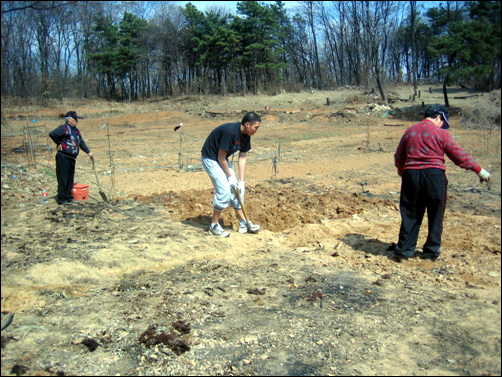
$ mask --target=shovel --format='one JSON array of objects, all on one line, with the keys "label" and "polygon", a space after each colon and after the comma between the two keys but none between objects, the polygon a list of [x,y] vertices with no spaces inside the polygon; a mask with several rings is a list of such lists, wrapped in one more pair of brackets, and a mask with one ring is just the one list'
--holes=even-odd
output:
[{"label": "shovel", "polygon": [[91,157],[93,169],[95,174],[99,190],[99,193],[103,200],[108,203],[108,200],[106,195],[102,190],[99,181],[95,166],[94,158],[92,157]]},{"label": "shovel", "polygon": [[239,188],[235,188],[235,193],[239,201],[241,207],[244,214],[245,219],[247,223],[248,232],[251,233],[255,234],[258,232],[253,230],[252,230],[250,221],[246,211],[242,200],[240,195],[240,191]]}]

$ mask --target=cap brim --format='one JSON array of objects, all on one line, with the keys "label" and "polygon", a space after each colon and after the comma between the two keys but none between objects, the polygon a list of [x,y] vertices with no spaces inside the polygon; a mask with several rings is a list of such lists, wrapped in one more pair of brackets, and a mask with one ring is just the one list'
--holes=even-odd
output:
[{"label": "cap brim", "polygon": [[447,115],[443,113],[441,113],[441,115],[443,119],[443,124],[441,128],[445,129],[449,129],[450,127],[450,125]]}]

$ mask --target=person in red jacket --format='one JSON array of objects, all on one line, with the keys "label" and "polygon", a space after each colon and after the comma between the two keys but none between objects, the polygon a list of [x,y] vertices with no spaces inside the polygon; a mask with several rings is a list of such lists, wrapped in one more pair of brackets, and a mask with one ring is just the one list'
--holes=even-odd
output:
[{"label": "person in red jacket", "polygon": [[396,166],[399,174],[402,178],[400,200],[401,223],[398,242],[394,251],[398,261],[401,262],[417,256],[416,247],[420,228],[426,209],[428,218],[428,236],[419,256],[423,259],[436,260],[440,254],[443,219],[447,195],[447,179],[445,173],[446,168],[444,154],[459,167],[476,172],[481,182],[489,182],[491,174],[485,170],[457,145],[447,130],[450,126],[445,106],[437,104],[428,107],[425,112],[425,119],[407,129],[401,139],[394,156]]}]

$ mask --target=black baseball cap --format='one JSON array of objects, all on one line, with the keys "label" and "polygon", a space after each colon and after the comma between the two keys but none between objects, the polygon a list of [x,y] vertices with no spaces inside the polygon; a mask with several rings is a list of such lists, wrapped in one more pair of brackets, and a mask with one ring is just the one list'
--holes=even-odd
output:
[{"label": "black baseball cap", "polygon": [[443,120],[444,120],[443,124],[441,128],[446,129],[448,129],[450,126],[447,114],[447,111],[445,106],[439,104],[435,104],[430,106],[426,109],[425,116],[426,117],[436,118],[440,114]]},{"label": "black baseball cap", "polygon": [[65,116],[65,118],[67,118],[71,117],[75,119],[79,119],[82,117],[78,116],[77,117],[77,112],[75,111],[68,111]]}]

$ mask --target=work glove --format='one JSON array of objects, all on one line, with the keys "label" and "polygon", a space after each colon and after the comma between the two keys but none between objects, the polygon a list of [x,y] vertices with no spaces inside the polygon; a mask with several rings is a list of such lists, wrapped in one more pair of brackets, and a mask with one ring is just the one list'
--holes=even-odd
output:
[{"label": "work glove", "polygon": [[239,188],[239,184],[236,177],[232,175],[231,177],[228,177],[228,182],[230,186],[231,191],[234,192]]},{"label": "work glove", "polygon": [[245,183],[244,181],[239,181],[239,188],[241,200],[244,204]]},{"label": "work glove", "polygon": [[491,178],[491,176],[489,172],[482,168],[480,172],[478,174],[480,181],[481,182],[489,182]]}]

